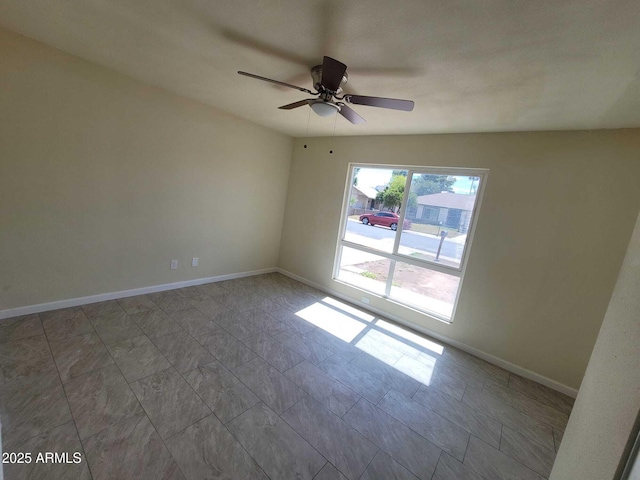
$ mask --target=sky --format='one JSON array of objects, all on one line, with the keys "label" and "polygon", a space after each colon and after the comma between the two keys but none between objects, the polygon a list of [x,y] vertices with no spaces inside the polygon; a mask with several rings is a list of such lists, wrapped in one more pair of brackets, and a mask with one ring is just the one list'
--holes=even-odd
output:
[{"label": "sky", "polygon": [[[392,169],[362,168],[358,174],[358,184],[362,186],[368,186],[374,188],[379,185],[383,185],[387,184],[391,177]],[[452,187],[455,193],[462,193],[466,194],[470,193],[471,182],[467,176],[459,176]]]}]

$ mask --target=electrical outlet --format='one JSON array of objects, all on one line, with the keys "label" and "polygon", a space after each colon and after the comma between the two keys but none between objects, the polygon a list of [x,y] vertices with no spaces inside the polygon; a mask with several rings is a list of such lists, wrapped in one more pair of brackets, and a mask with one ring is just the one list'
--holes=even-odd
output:
[{"label": "electrical outlet", "polygon": [[198,266],[199,258],[197,257],[193,257],[192,260],[192,267],[196,267]]},{"label": "electrical outlet", "polygon": [[171,260],[170,268],[173,270],[176,270],[178,267],[178,260]]},{"label": "electrical outlet", "polygon": [[361,296],[362,302],[362,303],[367,304],[371,303],[370,302],[369,298],[363,296],[362,298]]}]

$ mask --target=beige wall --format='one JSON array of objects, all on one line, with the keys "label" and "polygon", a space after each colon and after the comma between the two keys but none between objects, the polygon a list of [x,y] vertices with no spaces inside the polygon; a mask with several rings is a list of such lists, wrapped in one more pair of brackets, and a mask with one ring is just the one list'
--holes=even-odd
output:
[{"label": "beige wall", "polygon": [[489,168],[490,173],[454,324],[450,325],[368,295],[372,305],[423,327],[573,388],[578,389],[606,309],[640,205],[640,158],[640,130],[619,131],[359,137],[297,139],[294,144],[279,265],[286,270],[359,301],[361,292],[331,280],[342,202],[349,162]]},{"label": "beige wall", "polygon": [[[290,138],[129,78],[12,33],[0,30],[0,261],[0,310],[69,298],[277,266],[292,143]],[[169,270],[170,259],[179,259],[179,270]],[[200,257],[200,267],[190,267],[192,256]]]},{"label": "beige wall", "polygon": [[640,288],[640,218],[639,216],[625,259],[584,377],[583,383],[575,404],[549,480],[611,480],[618,478],[626,460],[623,453],[634,439],[633,429],[640,410]]}]

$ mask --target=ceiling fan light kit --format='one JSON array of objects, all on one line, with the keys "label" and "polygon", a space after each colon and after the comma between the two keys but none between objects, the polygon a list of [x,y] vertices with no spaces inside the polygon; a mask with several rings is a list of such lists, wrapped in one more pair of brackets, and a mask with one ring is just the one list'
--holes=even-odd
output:
[{"label": "ceiling fan light kit", "polygon": [[310,103],[310,108],[318,115],[322,117],[329,117],[339,112],[340,112],[340,106],[334,103],[326,102],[321,100],[317,100]]},{"label": "ceiling fan light kit", "polygon": [[347,69],[346,65],[330,57],[325,56],[322,65],[317,65],[311,68],[311,74],[315,92],[305,88],[238,70],[238,74],[275,84],[288,87],[313,95],[318,95],[318,98],[303,100],[279,107],[279,109],[289,110],[307,105],[319,116],[328,117],[338,113],[354,124],[362,124],[366,121],[357,113],[343,102],[354,104],[405,111],[412,111],[414,107],[414,101],[388,98],[345,94],[340,96],[348,80]]}]

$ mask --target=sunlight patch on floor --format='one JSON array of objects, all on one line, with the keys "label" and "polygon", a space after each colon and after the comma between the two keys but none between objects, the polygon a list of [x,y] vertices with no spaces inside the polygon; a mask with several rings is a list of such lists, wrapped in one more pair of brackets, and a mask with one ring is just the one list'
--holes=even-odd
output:
[{"label": "sunlight patch on floor", "polygon": [[371,334],[373,332],[368,332],[354,344],[356,347],[368,354],[387,364],[392,366],[400,359],[402,355],[391,348],[376,340]]},{"label": "sunlight patch on floor", "polygon": [[342,340],[349,343],[363,330],[367,327],[366,323],[356,320],[351,316],[340,312],[335,309],[321,303],[315,303],[297,312],[296,315]]},{"label": "sunlight patch on floor", "polygon": [[396,335],[404,338],[413,343],[423,347],[437,354],[442,355],[444,351],[444,346],[409,331],[395,324],[382,320],[378,320],[376,323],[377,326]]},{"label": "sunlight patch on floor", "polygon": [[344,312],[360,319],[367,322],[371,322],[375,318],[373,315],[369,314],[349,305],[339,301],[330,297],[324,297],[321,302],[341,310]]},{"label": "sunlight patch on floor", "polygon": [[[431,382],[436,363],[436,359],[430,357],[423,356],[415,358],[404,356],[399,361],[394,364],[394,368],[422,383],[428,386]],[[428,361],[429,357],[431,361]]]},{"label": "sunlight patch on floor", "polygon": [[319,301],[295,313],[297,316],[324,330],[343,341],[354,345],[364,352],[405,374],[426,385],[430,385],[437,360],[424,351],[441,355],[445,347],[388,321],[380,319],[374,316],[330,297],[326,297]]}]

